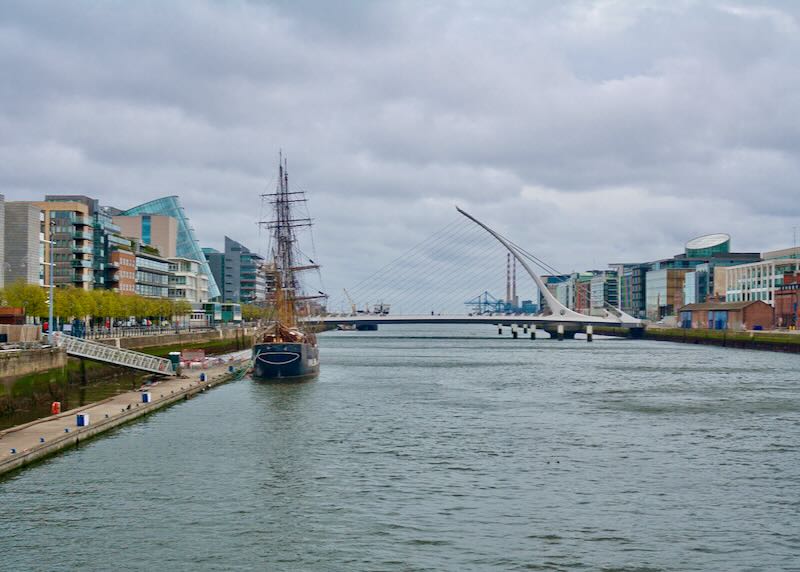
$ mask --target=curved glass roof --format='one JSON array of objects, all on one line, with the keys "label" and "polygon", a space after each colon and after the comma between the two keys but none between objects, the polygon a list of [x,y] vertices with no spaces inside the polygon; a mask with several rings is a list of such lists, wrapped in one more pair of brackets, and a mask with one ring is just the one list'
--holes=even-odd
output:
[{"label": "curved glass roof", "polygon": [[199,261],[202,272],[209,278],[209,298],[215,298],[220,296],[220,291],[212,274],[194,230],[177,196],[170,196],[153,200],[131,208],[121,214],[126,215],[139,215],[146,214],[171,216],[177,220],[177,237],[176,252],[177,256]]},{"label": "curved glass roof", "polygon": [[711,234],[695,238],[689,241],[686,245],[686,249],[695,249],[710,248],[724,243],[730,240],[730,235],[722,233],[718,233],[716,234]]}]

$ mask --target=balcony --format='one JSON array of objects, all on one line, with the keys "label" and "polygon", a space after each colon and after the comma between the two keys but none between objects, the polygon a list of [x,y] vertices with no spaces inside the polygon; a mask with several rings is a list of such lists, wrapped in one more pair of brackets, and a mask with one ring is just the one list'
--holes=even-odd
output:
[{"label": "balcony", "polygon": [[93,251],[92,247],[84,246],[79,246],[76,245],[72,246],[71,251],[76,254],[91,254],[94,252]]},{"label": "balcony", "polygon": [[120,266],[119,262],[113,261],[109,261],[106,263],[106,267],[109,268],[119,268]]},{"label": "balcony", "polygon": [[86,240],[92,240],[94,236],[90,233],[82,231],[77,231],[73,232],[73,239]]},{"label": "balcony", "polygon": [[114,283],[119,282],[119,277],[117,273],[114,273],[107,276],[106,281],[108,283]]},{"label": "balcony", "polygon": [[82,274],[84,273],[75,273],[73,276],[73,282],[77,282],[81,283],[86,282],[92,282],[92,274],[90,273]]},{"label": "balcony", "polygon": [[73,222],[74,225],[90,226],[93,224],[92,217],[79,215],[74,217]]},{"label": "balcony", "polygon": [[71,262],[71,266],[74,268],[92,268],[92,261],[88,260],[77,259],[73,259]]}]

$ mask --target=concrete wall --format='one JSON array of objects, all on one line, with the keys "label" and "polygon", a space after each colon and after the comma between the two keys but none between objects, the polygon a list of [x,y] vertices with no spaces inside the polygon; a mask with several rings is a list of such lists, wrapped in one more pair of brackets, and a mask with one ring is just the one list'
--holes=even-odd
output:
[{"label": "concrete wall", "polygon": [[5,253],[5,262],[4,267],[6,271],[5,280],[6,285],[21,280],[30,284],[39,284],[40,256],[40,240],[39,236],[40,224],[39,217],[40,209],[32,203],[24,202],[5,202],[5,226],[4,231]]},{"label": "concrete wall", "polygon": [[119,340],[119,347],[130,349],[169,346],[184,344],[221,340],[231,340],[236,339],[237,335],[241,338],[253,335],[253,328],[246,328],[236,329],[227,329],[188,333],[172,334],[166,334],[155,336],[149,336],[114,338],[99,340],[104,343],[117,346],[117,340]]},{"label": "concrete wall", "polygon": [[0,351],[0,384],[9,387],[18,378],[27,374],[45,371],[51,369],[64,367],[67,362],[67,354],[59,349],[42,349],[40,350],[24,350]]}]

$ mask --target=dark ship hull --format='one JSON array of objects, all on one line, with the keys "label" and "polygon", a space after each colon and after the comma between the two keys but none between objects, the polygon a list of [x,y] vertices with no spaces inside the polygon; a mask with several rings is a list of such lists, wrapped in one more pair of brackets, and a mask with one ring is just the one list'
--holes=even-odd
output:
[{"label": "dark ship hull", "polygon": [[319,358],[318,347],[310,343],[278,342],[271,343],[258,343],[253,346],[253,365],[252,378],[259,381],[280,382],[285,383],[300,382],[312,379],[319,374]]}]

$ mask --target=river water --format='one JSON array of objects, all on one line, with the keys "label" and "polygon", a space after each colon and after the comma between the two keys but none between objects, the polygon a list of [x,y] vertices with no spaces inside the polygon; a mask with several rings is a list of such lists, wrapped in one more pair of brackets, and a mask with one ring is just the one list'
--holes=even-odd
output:
[{"label": "river water", "polygon": [[655,342],[622,340],[570,341],[511,339],[485,327],[394,326],[375,332],[331,332],[321,335],[322,374],[317,381],[296,386],[262,385],[247,379],[225,385],[0,480],[0,570],[296,570],[301,571],[530,570],[800,570],[800,361],[796,355]]}]

